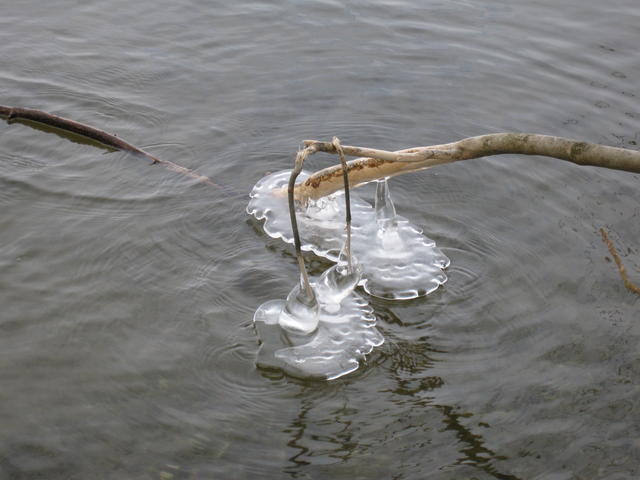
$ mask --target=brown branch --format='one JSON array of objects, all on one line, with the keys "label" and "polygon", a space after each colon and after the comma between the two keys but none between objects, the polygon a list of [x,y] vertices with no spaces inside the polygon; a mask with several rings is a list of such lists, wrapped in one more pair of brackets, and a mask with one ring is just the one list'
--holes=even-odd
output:
[{"label": "brown branch", "polygon": [[207,177],[172,162],[160,159],[112,134],[88,125],[84,124],[39,110],[25,108],[4,106],[0,105],[0,116],[6,117],[7,122],[24,120],[36,122],[91,139],[106,146],[119,150],[127,151],[144,157],[152,161],[153,164],[160,164],[170,170],[190,177],[195,179],[199,182],[214,186],[216,185]]},{"label": "brown branch", "polygon": [[604,228],[601,228],[600,231],[604,242],[607,246],[609,251],[613,258],[617,266],[620,275],[626,288],[630,291],[636,294],[640,295],[640,288],[632,282],[629,278],[626,270],[616,249]]},{"label": "brown branch", "polygon": [[[342,145],[345,154],[364,156],[348,162],[348,173],[351,187],[355,187],[375,180],[420,170],[442,164],[500,154],[513,154],[547,156],[571,162],[580,165],[587,165],[640,173],[640,151],[588,143],[559,137],[519,133],[497,133],[464,139],[457,142],[440,145],[413,148],[394,152]],[[297,201],[320,198],[342,189],[342,166],[336,165],[316,172],[295,189]],[[317,150],[333,154],[338,153],[332,143],[309,140],[304,144],[316,146]]]}]

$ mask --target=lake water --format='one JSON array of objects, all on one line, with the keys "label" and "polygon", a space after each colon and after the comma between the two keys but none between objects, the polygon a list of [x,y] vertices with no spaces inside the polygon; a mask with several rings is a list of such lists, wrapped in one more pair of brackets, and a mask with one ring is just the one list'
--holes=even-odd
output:
[{"label": "lake water", "polygon": [[[463,479],[624,479],[640,477],[640,298],[625,290],[597,230],[608,227],[633,279],[640,279],[640,175],[573,165],[552,159],[503,156],[446,165],[390,181],[398,212],[426,230],[451,260],[448,283],[426,298],[401,303],[371,299],[385,341],[355,373],[331,382],[303,381],[255,368],[258,341],[251,317],[261,302],[286,296],[297,276],[291,247],[266,236],[245,210],[251,188],[266,173],[289,168],[301,140],[341,138],[344,143],[392,150],[502,131],[540,132],[633,149],[640,140],[640,4],[635,0],[570,0],[330,1],[49,1],[4,2],[0,19],[0,104],[42,109],[111,131],[154,154],[210,176],[220,187],[206,186],[122,152],[110,152],[17,124],[0,124],[0,474],[1,479]],[[332,165],[337,159],[316,155],[309,169]],[[310,255],[311,272],[319,273],[330,264]]]}]

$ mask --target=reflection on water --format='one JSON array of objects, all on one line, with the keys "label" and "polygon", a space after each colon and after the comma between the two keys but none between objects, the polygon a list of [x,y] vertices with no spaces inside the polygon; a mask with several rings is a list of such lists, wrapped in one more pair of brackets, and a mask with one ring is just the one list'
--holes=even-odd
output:
[{"label": "reflection on water", "polygon": [[[608,228],[632,277],[638,276],[638,175],[572,166],[551,159],[508,156],[472,160],[390,180],[397,212],[425,230],[451,260],[447,283],[425,298],[396,303],[368,297],[386,341],[357,372],[332,382],[305,382],[255,368],[259,342],[251,321],[255,308],[271,298],[284,298],[297,269],[290,247],[266,236],[244,212],[251,188],[263,175],[290,167],[300,140],[339,137],[346,143],[390,149],[452,141],[466,136],[502,131],[545,133],[636,149],[640,136],[637,57],[639,6],[631,0],[608,4],[591,0],[567,0],[560,9],[548,2],[485,0],[478,2],[271,2],[73,2],[8,2],[0,19],[1,103],[37,108],[103,128],[161,157],[197,171],[225,188],[207,187],[119,152],[109,152],[17,124],[0,126],[0,478],[313,478],[479,479],[512,478],[636,478],[638,471],[640,369],[638,299],[624,289],[597,231]],[[311,254],[306,259],[313,275],[324,271],[330,263]],[[336,160],[319,155],[307,167],[315,170]]]},{"label": "reflection on water", "polygon": [[[292,465],[284,470],[294,478],[303,473],[308,465],[316,464],[325,467],[320,469],[328,474],[337,466],[341,475],[363,475],[363,467],[370,475],[388,478],[398,471],[398,459],[403,470],[420,474],[424,466],[421,462],[407,461],[413,449],[418,456],[425,456],[437,437],[442,436],[454,441],[457,451],[447,459],[449,463],[440,463],[437,469],[487,473],[490,478],[515,479],[519,477],[500,472],[499,461],[507,459],[485,446],[482,431],[491,427],[484,422],[476,422],[475,428],[464,424],[462,419],[471,419],[475,416],[469,412],[460,412],[453,406],[436,404],[435,391],[444,385],[443,378],[428,375],[432,364],[429,354],[432,348],[427,339],[422,339],[418,345],[405,343],[395,345],[399,354],[390,357],[389,371],[394,372],[394,385],[378,393],[378,400],[393,417],[388,419],[378,418],[381,425],[368,425],[361,420],[368,415],[366,406],[349,404],[345,400],[329,401],[331,407],[326,408],[327,398],[314,398],[314,392],[304,388],[300,394],[301,401],[297,415],[283,431],[291,436],[288,444],[294,454],[287,459]],[[367,457],[367,466],[360,465],[358,471],[351,471],[345,464],[358,457]],[[387,452],[374,454],[372,450],[374,441],[385,445]],[[363,430],[369,430],[369,436],[362,435]]]}]

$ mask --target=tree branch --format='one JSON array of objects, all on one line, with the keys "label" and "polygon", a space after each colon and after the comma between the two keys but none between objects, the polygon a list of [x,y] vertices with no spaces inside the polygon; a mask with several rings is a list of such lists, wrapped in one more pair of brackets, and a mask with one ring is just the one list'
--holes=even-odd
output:
[{"label": "tree branch", "polygon": [[[640,151],[588,143],[560,137],[520,133],[496,133],[468,138],[456,142],[440,145],[412,148],[394,152],[345,145],[341,145],[345,154],[364,157],[348,162],[348,173],[351,187],[355,187],[375,180],[420,170],[447,163],[500,154],[513,154],[547,156],[586,166],[595,166],[632,172],[640,174]],[[343,186],[341,165],[336,165],[316,172],[296,188],[296,200],[304,202],[311,199],[317,199],[340,190]],[[304,142],[308,146],[314,145],[317,150],[333,154],[338,154],[332,143],[309,140]]]},{"label": "tree branch", "polygon": [[200,182],[210,185],[215,185],[209,178],[172,162],[160,159],[137,147],[123,140],[116,136],[94,127],[48,113],[40,110],[16,107],[12,107],[0,105],[0,116],[6,117],[7,122],[26,120],[41,123],[64,131],[69,132],[91,139],[114,149],[127,151],[144,157],[152,161],[153,164],[160,164],[170,170],[193,178]]},{"label": "tree branch", "polygon": [[[305,141],[306,148],[300,153],[289,186],[288,193],[298,261],[306,288],[310,289],[300,248],[300,242],[292,199],[302,202],[323,197],[346,187],[347,197],[347,228],[351,227],[348,197],[348,186],[356,187],[375,180],[425,169],[442,164],[500,154],[513,154],[547,156],[580,165],[600,167],[640,173],[640,152],[633,150],[577,141],[560,137],[521,133],[496,133],[473,137],[446,144],[412,148],[395,152],[353,146],[343,145],[335,138],[333,143],[310,140]],[[183,174],[209,185],[215,185],[209,178],[169,161],[161,160],[145,151],[111,134],[97,128],[39,110],[0,105],[0,116],[5,117],[8,123],[15,121],[32,121],[85,137],[111,148],[127,151],[142,156],[175,172]],[[342,163],[313,173],[303,184],[293,187],[305,157],[318,151],[339,155]],[[625,286],[632,292],[640,295],[640,288],[629,280],[626,270],[614,246],[605,230],[600,229],[601,235],[615,261]],[[362,157],[345,163],[343,155]]]}]

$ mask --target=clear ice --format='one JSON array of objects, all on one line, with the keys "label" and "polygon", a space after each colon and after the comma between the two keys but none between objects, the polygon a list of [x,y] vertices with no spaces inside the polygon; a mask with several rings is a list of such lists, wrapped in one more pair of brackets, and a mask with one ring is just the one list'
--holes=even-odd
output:
[{"label": "clear ice", "polygon": [[[403,217],[396,214],[386,180],[380,180],[377,186],[375,208],[352,193],[351,201],[352,219],[351,251],[361,264],[362,278],[359,282],[370,295],[390,299],[410,299],[428,294],[446,281],[444,270],[449,264],[449,259],[435,246],[435,242],[423,235],[421,230]],[[298,221],[302,243],[302,249],[337,262],[345,240],[343,191],[309,203],[298,211]],[[257,183],[251,193],[247,212],[260,220],[264,220],[264,230],[270,237],[282,239],[289,244],[293,242],[286,192],[290,171],[281,171],[265,177]],[[304,171],[298,178],[301,182],[309,176]]]},{"label": "clear ice", "polygon": [[327,312],[332,313],[337,313],[341,307],[341,303],[346,297],[350,295],[360,282],[362,277],[362,268],[354,256],[349,260],[343,250],[338,260],[337,264],[329,268],[321,275],[316,284],[316,288],[320,295],[322,308]]},{"label": "clear ice", "polygon": [[291,318],[298,323],[306,323],[310,310],[303,308],[301,317],[297,306],[293,309],[294,315],[284,314],[292,298],[296,304],[302,285],[296,285],[285,301],[279,300],[268,301],[259,307],[254,316],[254,323],[261,341],[257,364],[261,368],[280,369],[293,376],[300,377],[332,380],[352,372],[357,369],[361,361],[373,348],[382,344],[385,340],[375,327],[376,320],[372,309],[364,299],[353,290],[360,280],[360,272],[356,265],[352,267],[338,263],[327,270],[318,280],[311,283],[317,303],[315,328],[305,334],[299,329],[290,329]]},{"label": "clear ice", "polygon": [[304,335],[310,334],[316,330],[319,320],[319,306],[315,295],[312,291],[308,293],[301,274],[300,282],[289,292],[278,318],[278,324],[288,332]]}]

